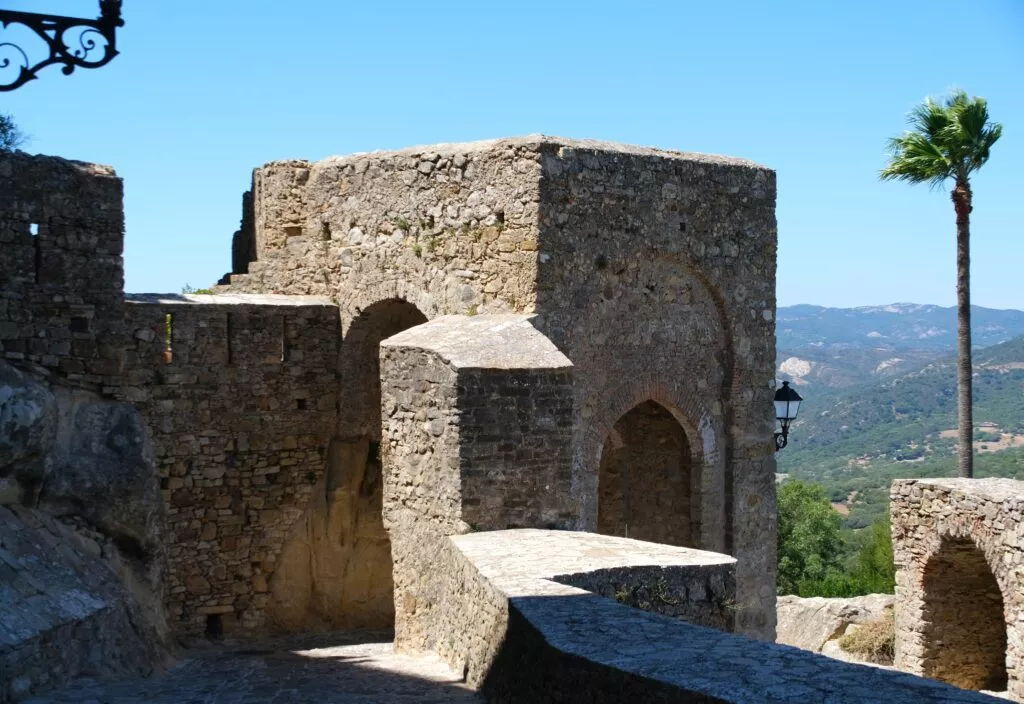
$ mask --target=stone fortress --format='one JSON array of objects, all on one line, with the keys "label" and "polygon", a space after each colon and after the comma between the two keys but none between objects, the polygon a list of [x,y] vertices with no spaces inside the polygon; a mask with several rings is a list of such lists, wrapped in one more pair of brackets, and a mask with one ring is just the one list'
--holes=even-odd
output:
[{"label": "stone fortress", "polygon": [[[499,700],[572,700],[582,689],[650,701],[987,701],[930,680],[837,662],[771,643],[775,636],[774,337],[776,236],[774,171],[743,160],[538,136],[273,164],[255,170],[232,247],[232,269],[211,294],[123,294],[121,181],[106,167],[22,154],[0,155],[0,345],[5,383],[16,391],[0,399],[0,422],[10,439],[0,440],[0,545],[19,545],[7,565],[31,580],[33,546],[61,540],[70,554],[44,578],[69,590],[88,588],[124,609],[96,609],[97,653],[120,664],[116,674],[147,669],[116,655],[139,639],[151,663],[170,637],[253,640],[270,634],[393,626],[398,650],[437,653],[473,687]],[[5,596],[25,625],[0,651],[12,698],[50,687],[80,671],[45,646],[53,632],[85,617],[59,609],[60,593],[30,586]],[[115,565],[116,581],[74,567],[92,555]],[[616,647],[630,631],[658,635],[659,649]],[[29,616],[42,594],[55,603],[42,626]]]}]

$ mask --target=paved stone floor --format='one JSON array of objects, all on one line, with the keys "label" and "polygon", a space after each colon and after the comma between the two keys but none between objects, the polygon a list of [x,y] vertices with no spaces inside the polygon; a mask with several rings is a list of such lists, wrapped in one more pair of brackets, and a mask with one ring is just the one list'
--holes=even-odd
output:
[{"label": "paved stone floor", "polygon": [[349,703],[382,702],[409,703],[482,701],[461,682],[461,673],[457,676],[436,656],[414,657],[393,653],[390,633],[385,631],[353,631],[273,640],[241,646],[226,646],[188,651],[171,670],[155,678],[110,683],[83,679],[55,692],[30,700],[34,704],[234,704]]}]

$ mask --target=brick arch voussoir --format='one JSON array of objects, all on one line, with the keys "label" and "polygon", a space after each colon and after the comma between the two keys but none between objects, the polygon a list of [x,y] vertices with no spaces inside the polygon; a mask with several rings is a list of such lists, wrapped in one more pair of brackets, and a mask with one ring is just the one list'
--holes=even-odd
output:
[{"label": "brick arch voussoir", "polygon": [[414,306],[429,320],[439,316],[438,307],[433,296],[422,288],[403,280],[391,280],[373,284],[362,289],[354,296],[346,302],[342,302],[342,336],[346,336],[354,320],[358,318],[360,314],[373,306],[389,300],[402,300]]},{"label": "brick arch voussoir", "polygon": [[[588,448],[588,456],[596,454],[621,417],[637,406],[648,401],[659,403],[675,418],[686,434],[695,466],[703,466],[710,458],[706,456],[706,450],[700,429],[705,419],[713,418],[711,409],[697,395],[680,390],[677,384],[659,378],[652,374],[645,374],[617,386],[606,396],[609,400],[599,406],[585,433],[585,441]],[[719,437],[722,428],[712,419],[715,435]]]}]

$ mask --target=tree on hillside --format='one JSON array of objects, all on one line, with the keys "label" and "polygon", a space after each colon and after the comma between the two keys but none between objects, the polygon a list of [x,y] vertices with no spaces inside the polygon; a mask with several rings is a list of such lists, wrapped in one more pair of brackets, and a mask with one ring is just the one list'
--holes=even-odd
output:
[{"label": "tree on hillside", "polygon": [[910,130],[889,141],[890,160],[880,174],[882,180],[901,180],[913,183],[926,183],[939,188],[949,180],[954,181],[951,195],[956,215],[957,237],[958,378],[959,474],[963,477],[973,477],[973,432],[969,265],[969,218],[972,208],[971,174],[987,162],[992,145],[1001,137],[1002,125],[990,122],[986,99],[970,96],[958,89],[938,103],[929,98],[908,115]]},{"label": "tree on hillside", "polygon": [[0,113],[0,152],[8,152],[13,151],[22,145],[26,140],[26,136],[18,128],[11,115]]},{"label": "tree on hillside", "polygon": [[778,493],[778,593],[811,596],[822,582],[836,577],[841,573],[844,544],[840,534],[841,517],[832,507],[822,487],[790,479],[780,485]]}]

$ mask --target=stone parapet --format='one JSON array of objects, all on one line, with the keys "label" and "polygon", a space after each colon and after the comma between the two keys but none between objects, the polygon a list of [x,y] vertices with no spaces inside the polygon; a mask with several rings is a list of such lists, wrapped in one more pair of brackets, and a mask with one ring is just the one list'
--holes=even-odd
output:
[{"label": "stone parapet", "polygon": [[[917,702],[997,702],[994,698],[904,674],[842,662],[789,647],[760,642],[695,623],[726,624],[733,600],[735,560],[726,555],[585,533],[514,529],[449,537],[441,568],[430,577],[441,585],[441,616],[435,623],[440,654],[490,701],[605,702],[810,702],[863,703]],[[642,588],[650,595],[646,609],[628,607],[630,596]]]},{"label": "stone parapet", "polygon": [[176,631],[192,635],[235,629],[258,632],[265,627],[270,586],[283,543],[324,478],[328,446],[336,425],[337,359],[340,336],[336,307],[328,300],[278,296],[143,295],[127,297],[126,320],[132,343],[126,354],[126,372],[117,396],[134,403],[148,423],[156,447],[157,469],[167,510],[169,577],[166,591],[169,617]]},{"label": "stone parapet", "polygon": [[394,564],[397,644],[421,650],[433,648],[430,624],[440,606],[434,584],[422,576],[433,572],[444,548],[446,536],[470,531],[539,525],[568,528],[573,523],[569,443],[573,419],[572,368],[568,360],[532,326],[529,315],[445,316],[391,337],[380,344],[383,409],[384,518],[391,539]]}]

